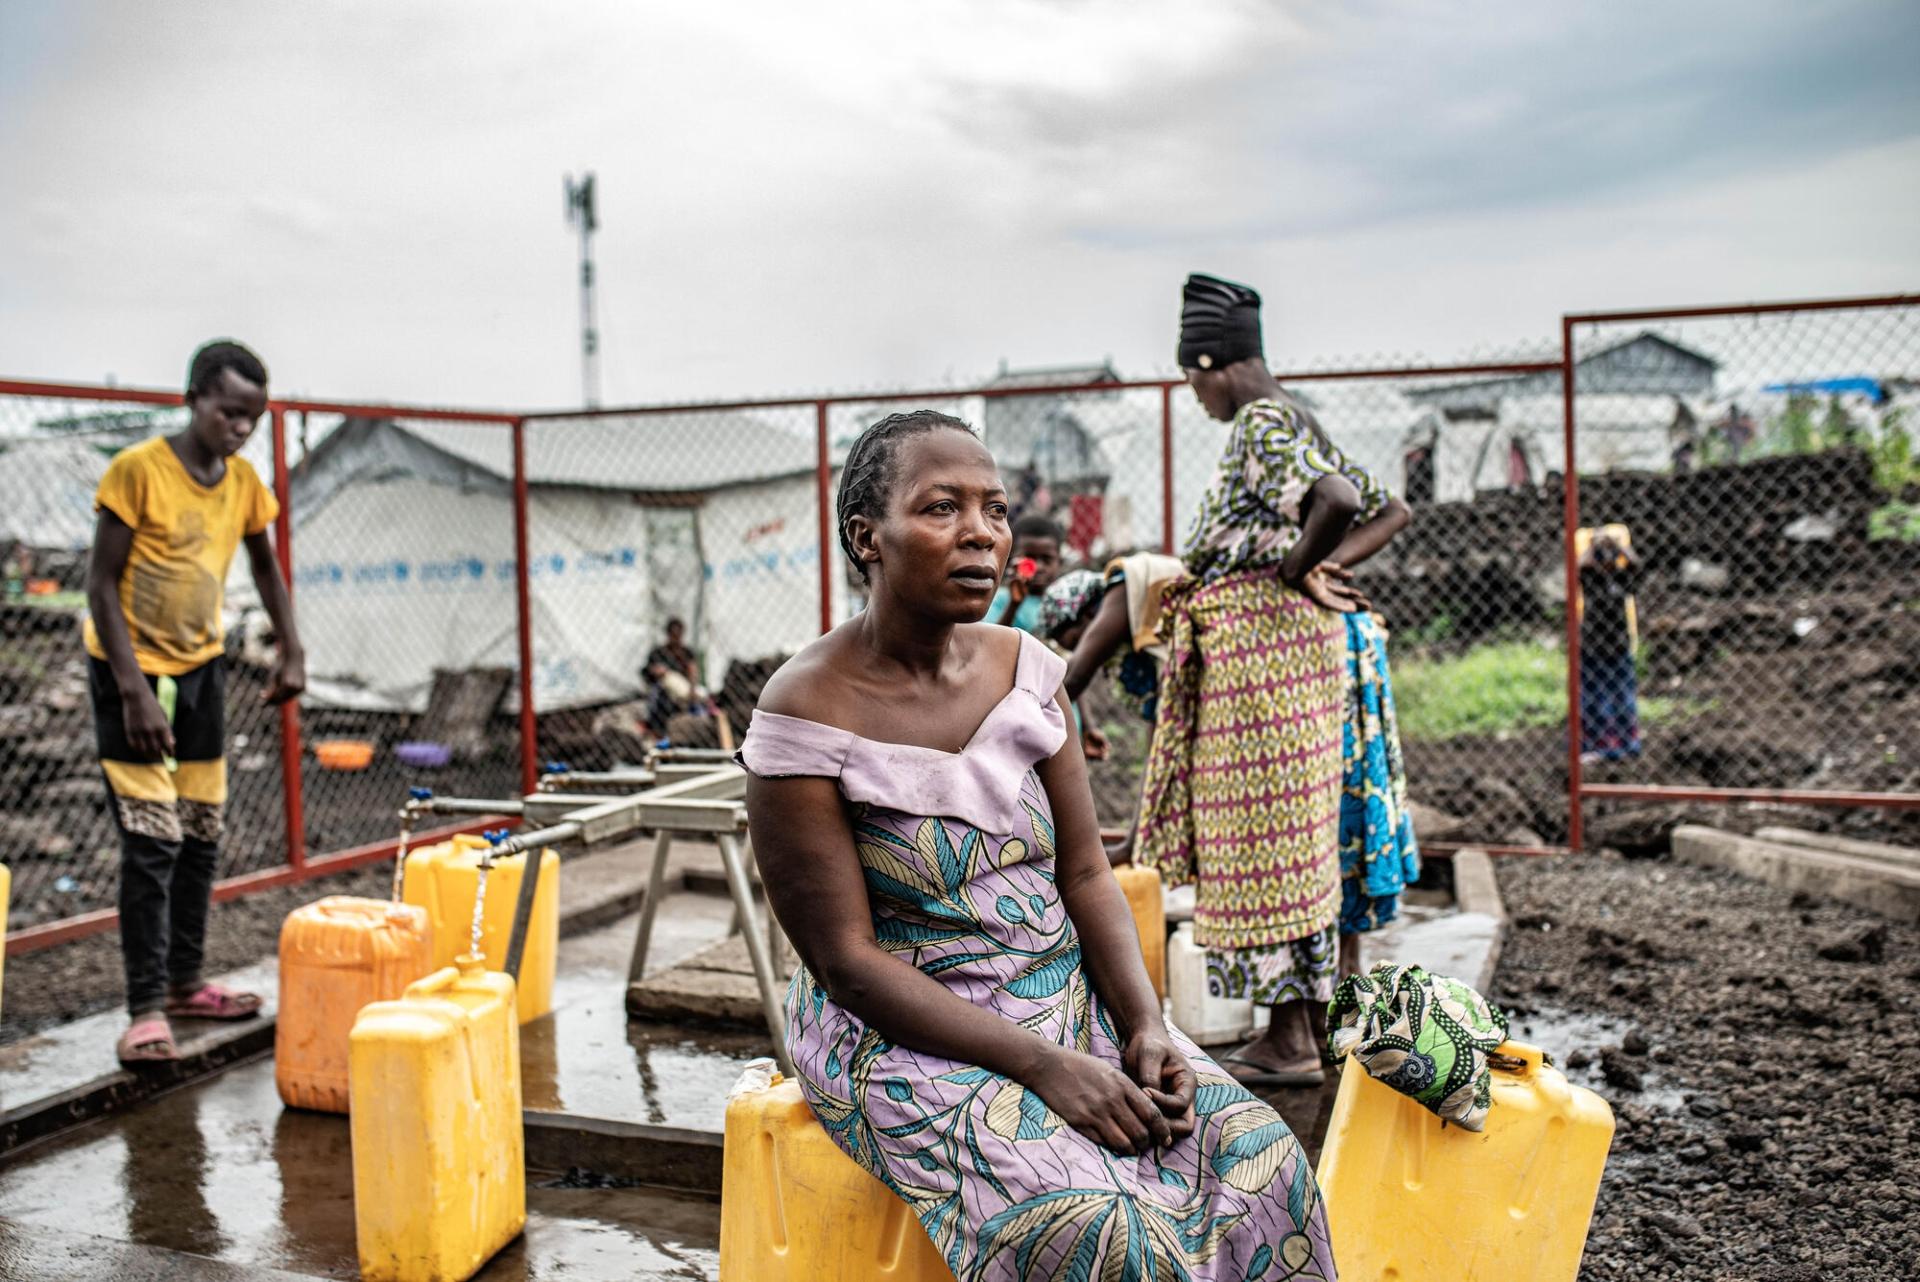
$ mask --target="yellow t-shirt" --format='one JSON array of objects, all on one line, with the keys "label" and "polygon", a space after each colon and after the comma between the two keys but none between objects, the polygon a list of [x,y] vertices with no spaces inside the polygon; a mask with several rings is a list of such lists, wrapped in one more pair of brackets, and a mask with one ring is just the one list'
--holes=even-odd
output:
[{"label": "yellow t-shirt", "polygon": [[[121,451],[112,459],[95,495],[95,511],[108,510],[134,530],[128,561],[119,585],[119,596],[140,670],[146,674],[178,676],[202,665],[223,652],[222,608],[225,579],[241,538],[266,530],[278,515],[278,502],[245,459],[229,456],[222,481],[208,488],[192,478],[165,437],[154,437]],[[83,631],[88,654],[103,660],[107,657],[90,617]]]}]

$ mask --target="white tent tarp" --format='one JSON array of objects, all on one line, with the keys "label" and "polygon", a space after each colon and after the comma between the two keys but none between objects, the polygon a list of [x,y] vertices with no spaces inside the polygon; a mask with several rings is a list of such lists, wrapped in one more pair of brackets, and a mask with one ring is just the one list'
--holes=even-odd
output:
[{"label": "white tent tarp", "polygon": [[[778,481],[722,489],[708,496],[700,511],[699,526],[706,581],[701,639],[707,651],[709,680],[718,684],[729,661],[794,653],[819,634],[820,573],[815,479],[811,474]],[[847,568],[834,535],[828,550],[834,620],[849,618],[851,607],[846,582]],[[837,473],[829,492],[838,486]]]},{"label": "white tent tarp", "polygon": [[[793,652],[818,635],[819,579],[814,475],[810,473],[647,502],[628,490],[535,484],[529,495],[529,594],[534,621],[534,699],[543,711],[607,703],[638,695],[642,663],[673,615],[687,620],[716,686],[730,661]],[[416,712],[424,709],[434,670],[518,665],[511,491],[502,478],[391,425],[366,425],[295,481],[295,596],[314,697],[341,706]],[[833,566],[836,618],[848,611],[843,573]]]},{"label": "white tent tarp", "polygon": [[90,547],[95,523],[92,500],[110,459],[107,454],[86,441],[54,438],[16,438],[0,441],[0,543],[22,542],[34,548],[79,551]]}]

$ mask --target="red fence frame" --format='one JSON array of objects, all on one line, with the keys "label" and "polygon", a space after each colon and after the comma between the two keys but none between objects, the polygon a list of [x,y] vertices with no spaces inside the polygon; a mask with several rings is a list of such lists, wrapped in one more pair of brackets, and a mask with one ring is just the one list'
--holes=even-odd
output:
[{"label": "red fence frame", "polygon": [[[763,409],[813,408],[821,630],[832,627],[832,577],[837,565],[832,528],[832,463],[828,413],[834,405],[1158,390],[1161,404],[1162,550],[1172,553],[1175,547],[1173,397],[1184,384],[1178,378],[1030,386],[918,390],[518,413],[292,398],[269,401],[275,490],[283,499],[275,530],[275,551],[291,594],[294,562],[286,433],[287,415],[293,411],[501,426],[511,432],[521,783],[530,792],[538,780],[539,747],[533,689],[534,645],[528,569],[528,528],[527,424],[549,420]],[[1579,522],[1574,331],[1581,324],[1920,305],[1918,294],[1793,302],[1568,314],[1562,317],[1560,360],[1280,371],[1275,376],[1288,383],[1559,373],[1564,403],[1564,564],[1569,602],[1579,587],[1574,535]],[[1920,795],[1753,789],[1719,789],[1587,784],[1579,757],[1579,640],[1577,619],[1569,609],[1566,622],[1568,665],[1568,847],[1484,847],[1497,854],[1535,854],[1581,848],[1584,799],[1765,801],[1844,806],[1920,807]],[[224,900],[271,887],[295,884],[393,857],[396,842],[379,842],[312,857],[306,849],[301,778],[302,733],[298,709],[288,704],[280,714],[287,850],[285,865],[223,880],[215,885],[214,898]],[[0,395],[173,406],[183,401],[179,392],[42,381],[0,379]],[[105,931],[117,924],[117,913],[107,910],[24,928],[7,936],[6,953],[12,955]],[[496,815],[416,835],[420,842],[512,822]],[[1432,844],[1438,853],[1451,843]]]},{"label": "red fence frame", "polygon": [[[523,777],[530,792],[538,770],[531,706],[531,631],[526,592],[524,459],[519,446],[520,418],[507,413],[367,404],[295,398],[268,401],[274,491],[282,502],[274,527],[274,549],[290,598],[295,588],[287,429],[288,414],[316,412],[358,416],[460,422],[507,427],[514,432],[516,551],[522,567],[518,576],[522,712],[520,738]],[[298,707],[290,702],[279,709],[286,852],[283,865],[223,879],[214,886],[213,898],[223,901],[261,890],[299,883],[392,858],[398,842],[384,841],[311,856],[305,841],[302,766],[304,744]],[[184,400],[178,391],[37,381],[0,379],[0,395],[176,407]],[[10,956],[103,932],[118,925],[118,911],[108,909],[21,928],[6,935],[6,954]],[[415,840],[423,843],[514,821],[496,816],[480,818],[417,834]]]},{"label": "red fence frame", "polygon": [[[1561,318],[1563,422],[1565,456],[1563,533],[1566,599],[1570,604],[1578,598],[1578,561],[1575,538],[1580,522],[1577,458],[1577,398],[1574,332],[1579,325],[1607,324],[1920,306],[1920,294],[1895,294],[1799,301],[1570,313]],[[1687,787],[1653,785],[1585,783],[1581,758],[1580,641],[1577,615],[1570,607],[1566,612],[1569,803],[1569,846],[1577,852],[1583,845],[1583,804],[1586,799],[1715,802],[1761,802],[1783,804],[1920,809],[1920,794],[1819,790]]]}]

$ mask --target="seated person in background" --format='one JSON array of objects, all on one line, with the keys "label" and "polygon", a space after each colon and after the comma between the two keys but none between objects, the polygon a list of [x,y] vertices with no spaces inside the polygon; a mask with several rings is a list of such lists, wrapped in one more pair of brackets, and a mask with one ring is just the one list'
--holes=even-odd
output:
[{"label": "seated person in background", "polygon": [[1030,512],[1014,522],[1011,529],[1013,544],[1007,566],[1005,583],[993,598],[986,617],[988,622],[1015,627],[1034,635],[1040,635],[1042,598],[1055,579],[1061,567],[1064,536],[1061,527],[1048,516]]},{"label": "seated person in background", "polygon": [[669,720],[689,708],[704,707],[707,701],[702,691],[698,660],[685,641],[685,622],[677,617],[667,620],[665,641],[648,653],[642,672],[649,689],[648,727],[656,733],[663,733]]}]

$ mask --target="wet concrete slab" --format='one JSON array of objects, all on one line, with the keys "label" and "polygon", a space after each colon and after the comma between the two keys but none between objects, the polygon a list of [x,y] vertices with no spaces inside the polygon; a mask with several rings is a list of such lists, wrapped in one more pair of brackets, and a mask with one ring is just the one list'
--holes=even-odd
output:
[{"label": "wet concrete slab", "polygon": [[[0,1155],[271,1051],[274,1036],[277,960],[269,956],[253,966],[217,977],[228,986],[261,994],[266,1003],[259,1018],[240,1022],[174,1021],[183,1059],[174,1064],[129,1071],[119,1066],[112,1049],[125,1024],[124,1013],[109,1010],[0,1048]],[[628,940],[642,900],[652,845],[649,839],[569,858],[563,870],[560,913],[564,955],[572,955],[572,938],[625,920]],[[675,960],[723,935],[726,909],[720,908],[721,927],[708,929],[707,901],[699,896],[676,895],[669,898],[675,910],[663,914],[656,954]],[[672,865],[680,874],[718,862],[717,849],[704,842],[676,843]],[[577,994],[584,985],[562,966],[562,985]],[[620,974],[609,990],[617,995],[624,990],[624,953]],[[590,983],[605,984],[604,977],[595,974]]]},{"label": "wet concrete slab", "polygon": [[[647,1188],[567,1187],[568,1168],[683,1187],[717,1190],[724,1095],[746,1060],[768,1052],[767,1039],[739,1034],[694,1037],[675,1030],[628,1025],[624,1010],[625,975],[637,916],[562,940],[553,1014],[523,1026],[523,1073],[530,1161],[528,1231],[477,1276],[489,1282],[555,1278],[708,1279],[717,1269],[717,1206],[713,1200]],[[226,1277],[355,1277],[350,1143],[346,1118],[284,1109],[274,1088],[271,1060],[260,1059],[17,1155],[0,1169],[0,1218],[31,1238],[38,1230],[85,1229],[68,1254],[82,1277],[222,1278]],[[725,935],[731,905],[705,896],[679,894],[664,902],[655,929],[655,953],[668,965]],[[0,1251],[0,1278],[61,1276],[47,1270],[61,1249],[55,1243],[9,1270]],[[106,1024],[108,1053],[117,1021]]]},{"label": "wet concrete slab", "polygon": [[272,960],[219,977],[228,987],[260,993],[266,1002],[260,1017],[242,1021],[175,1020],[174,1031],[182,1058],[173,1064],[144,1067],[138,1073],[121,1067],[113,1048],[128,1019],[119,1009],[97,1014],[0,1047],[0,1156],[113,1110],[124,1108],[272,1050],[277,967]]},{"label": "wet concrete slab", "polygon": [[[626,976],[637,919],[631,917],[562,943],[553,1014],[522,1027],[523,1091],[527,1110],[687,1128],[719,1130],[723,1118],[724,1095],[746,1060],[770,1053],[770,1040],[763,1034],[700,1030],[630,1022],[625,1009]],[[655,922],[652,951],[657,964],[668,967],[724,937],[731,914],[731,902],[700,894],[670,895]]]},{"label": "wet concrete slab", "polygon": [[1475,901],[1476,911],[1465,911],[1444,893],[1427,890],[1413,890],[1405,893],[1400,913],[1394,921],[1361,937],[1361,965],[1365,969],[1385,960],[1399,965],[1418,964],[1431,973],[1457,978],[1484,993],[1491,989],[1506,918],[1496,895],[1491,902]]},{"label": "wet concrete slab", "polygon": [[[748,1060],[772,1053],[766,1033],[629,1022],[625,1005],[626,979],[637,920],[636,916],[562,943],[555,1013],[522,1027],[522,1059],[528,1162],[557,1171],[575,1170],[714,1196],[720,1185],[725,1095]],[[668,967],[724,937],[731,917],[731,901],[695,894],[677,894],[667,898],[655,923],[652,951],[656,964]]]},{"label": "wet concrete slab", "polygon": [[[644,978],[628,987],[626,1010],[638,1020],[671,1025],[692,1023],[747,1030],[764,1029],[766,1019],[744,936],[737,935],[696,952],[679,963],[663,967],[650,966]],[[798,963],[790,948],[782,946],[774,962],[777,983],[783,993]]]},{"label": "wet concrete slab", "polygon": [[[43,1146],[0,1170],[0,1218],[30,1240],[47,1233],[83,1232],[108,1246],[75,1245],[76,1259],[116,1259],[106,1247],[118,1243],[155,1278],[275,1277],[278,1269],[297,1277],[356,1277],[349,1128],[346,1118],[281,1109],[267,1061],[234,1070]],[[530,1174],[528,1231],[477,1275],[484,1282],[569,1278],[710,1279],[716,1275],[718,1208],[713,1202],[642,1189],[567,1189]],[[46,1250],[13,1268],[0,1235],[0,1279],[60,1276],[39,1270]],[[117,1267],[73,1274],[90,1278],[117,1276]],[[195,1259],[216,1263],[200,1272]]]},{"label": "wet concrete slab", "polygon": [[313,1276],[260,1267],[242,1267],[170,1250],[127,1243],[41,1225],[29,1226],[0,1221],[0,1279],[32,1279],[36,1282],[90,1282],[110,1278],[117,1282],[307,1282]]},{"label": "wet concrete slab", "polygon": [[[522,1071],[528,1121],[528,1231],[477,1275],[489,1282],[542,1278],[712,1278],[718,1267],[718,1209],[713,1201],[650,1188],[573,1188],[565,1185],[568,1168],[718,1191],[723,1103],[742,1062],[769,1052],[765,1036],[707,1034],[628,1024],[623,994],[637,916],[629,915],[595,931],[562,939],[554,1012],[522,1027]],[[270,1059],[261,1059],[22,1153],[0,1169],[0,1217],[25,1231],[85,1228],[64,1258],[50,1245],[9,1271],[0,1252],[0,1278],[54,1276],[47,1259],[77,1260],[75,1276],[180,1278],[287,1275],[350,1279],[358,1271],[353,1254],[353,1178],[347,1119],[280,1106]],[[725,935],[731,904],[697,894],[674,894],[659,907],[654,956],[669,964]]]},{"label": "wet concrete slab", "polygon": [[[628,1021],[625,983],[637,916],[628,916],[563,940],[553,1014],[522,1028],[529,1172],[529,1232],[478,1276],[484,1279],[607,1278],[712,1278],[716,1268],[717,1203],[724,1098],[746,1060],[770,1051],[764,1035]],[[44,1143],[0,1166],[0,1278],[48,1276],[37,1257],[17,1275],[5,1262],[5,1225],[79,1235],[72,1258],[109,1260],[110,1268],[77,1276],[178,1277],[333,1277],[354,1277],[350,1155],[346,1119],[281,1109],[268,1062],[261,1060],[158,1099],[131,1113]],[[1389,956],[1447,970],[1431,945],[1451,943],[1463,950],[1456,974],[1472,974],[1471,940],[1449,902],[1410,894],[1399,927],[1369,940],[1369,962]],[[721,897],[679,893],[664,902],[655,928],[653,965],[667,968],[725,938],[732,905]],[[1338,1079],[1319,1090],[1276,1092],[1270,1097],[1311,1151],[1319,1150]],[[705,1198],[617,1185],[632,1181],[707,1192]],[[228,1272],[180,1272],[210,1260]]]}]

